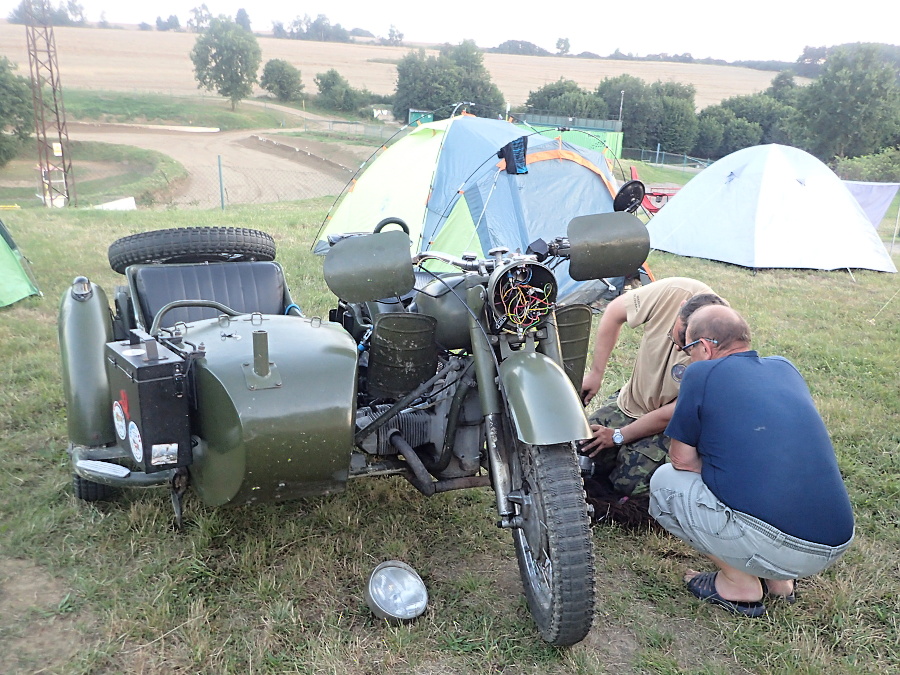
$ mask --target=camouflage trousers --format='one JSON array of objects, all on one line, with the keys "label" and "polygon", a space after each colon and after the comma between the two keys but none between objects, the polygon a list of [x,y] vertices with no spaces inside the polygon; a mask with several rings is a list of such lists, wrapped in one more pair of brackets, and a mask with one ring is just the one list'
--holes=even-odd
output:
[{"label": "camouflage trousers", "polygon": [[[660,433],[620,446],[602,449],[595,457],[595,475],[607,476],[618,493],[631,496],[647,493],[651,476],[658,467],[665,463],[669,446],[669,438]],[[597,424],[610,428],[621,428],[636,420],[624,414],[617,405],[617,395],[613,395],[589,418],[590,424]]]}]

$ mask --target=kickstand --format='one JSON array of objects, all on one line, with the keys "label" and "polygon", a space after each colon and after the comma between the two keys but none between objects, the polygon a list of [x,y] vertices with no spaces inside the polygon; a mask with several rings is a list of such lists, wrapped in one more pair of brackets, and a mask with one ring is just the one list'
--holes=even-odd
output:
[{"label": "kickstand", "polygon": [[183,497],[187,490],[189,482],[189,474],[185,468],[181,467],[176,469],[171,481],[171,498],[175,514],[175,531],[181,531],[183,523]]}]

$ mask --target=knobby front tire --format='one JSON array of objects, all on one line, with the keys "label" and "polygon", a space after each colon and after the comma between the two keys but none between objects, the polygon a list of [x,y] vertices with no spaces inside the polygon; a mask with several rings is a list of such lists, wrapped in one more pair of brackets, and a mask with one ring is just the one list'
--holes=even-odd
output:
[{"label": "knobby front tire", "polygon": [[592,624],[594,609],[594,561],[592,537],[583,484],[573,447],[569,444],[537,446],[518,443],[511,457],[512,489],[520,491],[521,503],[516,506],[522,525],[512,531],[519,567],[528,606],[543,639],[556,646],[570,646],[586,638]]}]

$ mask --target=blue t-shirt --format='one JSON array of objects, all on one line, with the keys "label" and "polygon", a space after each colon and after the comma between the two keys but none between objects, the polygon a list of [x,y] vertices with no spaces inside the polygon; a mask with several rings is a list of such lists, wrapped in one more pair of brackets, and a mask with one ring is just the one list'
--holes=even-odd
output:
[{"label": "blue t-shirt", "polygon": [[719,499],[733,509],[758,518],[783,532],[808,541],[833,546],[845,543],[853,534],[853,517],[850,503],[827,431],[803,379],[793,364],[781,357],[760,358],[755,351],[745,351],[718,359],[693,363],[686,370],[673,416],[665,432],[670,437],[697,448],[702,461],[702,480]]}]

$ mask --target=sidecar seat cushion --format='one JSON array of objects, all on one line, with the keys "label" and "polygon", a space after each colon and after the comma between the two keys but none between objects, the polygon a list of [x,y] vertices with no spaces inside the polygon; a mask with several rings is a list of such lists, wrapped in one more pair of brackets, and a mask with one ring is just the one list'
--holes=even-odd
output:
[{"label": "sidecar seat cushion", "polygon": [[[285,284],[282,269],[277,263],[256,261],[175,265],[161,264],[131,266],[128,270],[147,329],[161,308],[174,300],[208,300],[218,302],[240,313],[282,314],[285,306]],[[187,322],[216,317],[219,313],[217,309],[201,307],[174,308],[164,316],[163,325],[172,326],[179,322]]]}]

